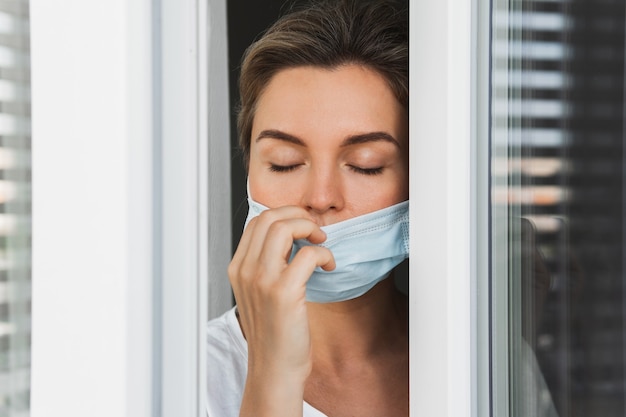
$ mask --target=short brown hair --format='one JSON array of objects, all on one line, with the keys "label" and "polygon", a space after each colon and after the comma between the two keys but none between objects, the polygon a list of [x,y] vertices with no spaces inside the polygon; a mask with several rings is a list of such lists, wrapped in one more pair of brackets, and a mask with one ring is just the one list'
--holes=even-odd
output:
[{"label": "short brown hair", "polygon": [[315,66],[329,69],[348,64],[359,64],[377,72],[384,77],[398,101],[408,110],[408,13],[394,1],[339,0],[335,1],[317,1],[284,15],[265,32],[261,38],[248,47],[243,57],[239,81],[240,97],[238,120],[239,141],[246,165],[248,167],[252,125],[258,99],[274,75],[284,69],[303,66]]}]

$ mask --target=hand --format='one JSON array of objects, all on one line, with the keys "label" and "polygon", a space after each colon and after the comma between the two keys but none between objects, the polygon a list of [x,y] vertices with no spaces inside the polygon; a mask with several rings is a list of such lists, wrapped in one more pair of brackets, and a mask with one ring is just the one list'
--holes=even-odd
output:
[{"label": "hand", "polygon": [[292,406],[302,412],[304,384],[311,370],[311,352],[309,328],[305,298],[306,283],[317,266],[330,271],[336,266],[331,251],[323,247],[311,246],[302,248],[288,264],[294,239],[306,239],[315,244],[322,243],[327,237],[306,210],[292,205],[265,211],[251,221],[244,232],[228,270],[229,277],[237,301],[240,323],[248,344],[248,376],[242,409],[242,416],[247,406],[259,416],[266,406],[281,407],[267,414],[279,412],[294,416],[286,411]]}]

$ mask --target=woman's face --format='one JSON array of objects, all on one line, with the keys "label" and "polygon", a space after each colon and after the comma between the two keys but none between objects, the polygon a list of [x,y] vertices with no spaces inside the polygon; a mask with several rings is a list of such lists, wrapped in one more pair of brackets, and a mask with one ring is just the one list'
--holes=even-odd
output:
[{"label": "woman's face", "polygon": [[251,198],[271,208],[294,204],[307,209],[320,225],[327,225],[384,208],[408,199],[408,123],[406,111],[396,99],[382,76],[373,71],[359,65],[347,65],[330,70],[313,67],[300,67],[283,70],[274,76],[260,97],[253,122],[250,151],[249,182]]}]

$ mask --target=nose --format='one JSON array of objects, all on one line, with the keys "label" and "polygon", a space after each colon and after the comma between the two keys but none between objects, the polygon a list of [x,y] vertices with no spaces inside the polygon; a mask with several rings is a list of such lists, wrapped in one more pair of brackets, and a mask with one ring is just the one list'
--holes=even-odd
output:
[{"label": "nose", "polygon": [[330,212],[335,212],[341,210],[344,205],[344,196],[342,183],[338,174],[331,169],[312,169],[307,179],[304,192],[302,205],[310,212],[315,215],[321,216]]}]

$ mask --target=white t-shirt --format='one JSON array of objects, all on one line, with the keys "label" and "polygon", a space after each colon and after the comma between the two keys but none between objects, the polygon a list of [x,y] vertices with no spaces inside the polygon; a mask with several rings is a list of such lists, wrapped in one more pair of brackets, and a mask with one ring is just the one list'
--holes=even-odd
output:
[{"label": "white t-shirt", "polygon": [[[208,417],[238,417],[247,373],[247,360],[248,356],[247,343],[244,338],[235,313],[236,308],[232,308],[220,317],[208,322],[207,327],[207,394],[206,409]],[[558,417],[550,394],[537,363],[535,356],[530,347],[523,341],[521,348],[521,379],[520,401],[521,415],[529,417]],[[304,401],[303,406],[303,417],[325,417],[327,416]]]},{"label": "white t-shirt", "polygon": [[[248,355],[247,344],[244,338],[235,313],[236,307],[228,311],[220,317],[208,322],[206,335],[207,339],[207,394],[206,409],[208,417],[238,417],[247,373],[247,363]],[[303,402],[303,417],[327,417],[322,413],[308,404],[309,403]]]}]

